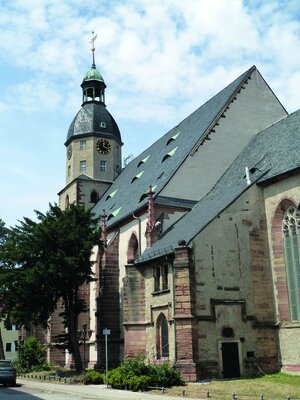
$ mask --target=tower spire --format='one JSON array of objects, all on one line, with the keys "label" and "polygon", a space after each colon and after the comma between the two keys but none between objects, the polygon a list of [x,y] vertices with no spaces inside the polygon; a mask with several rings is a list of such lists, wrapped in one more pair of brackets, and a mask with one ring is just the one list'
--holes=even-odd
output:
[{"label": "tower spire", "polygon": [[92,68],[96,68],[95,59],[95,41],[97,38],[97,33],[96,35],[94,31],[92,31],[92,37],[90,41],[91,44],[92,42],[92,49],[91,47],[92,55],[93,64],[92,62]]}]

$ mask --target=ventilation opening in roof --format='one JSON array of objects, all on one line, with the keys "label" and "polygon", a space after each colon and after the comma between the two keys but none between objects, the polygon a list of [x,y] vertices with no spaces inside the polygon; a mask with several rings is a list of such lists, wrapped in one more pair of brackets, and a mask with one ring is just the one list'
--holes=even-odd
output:
[{"label": "ventilation opening in roof", "polygon": [[143,175],[144,171],[142,171],[136,175],[132,180],[131,183],[132,183],[136,180],[138,179]]},{"label": "ventilation opening in roof", "polygon": [[168,140],[166,145],[169,145],[172,141],[176,140],[180,133],[180,130],[178,133],[173,136]]},{"label": "ventilation opening in roof", "polygon": [[149,155],[143,159],[138,163],[137,167],[139,167],[145,163],[145,161],[146,163],[150,156],[151,155]]},{"label": "ventilation opening in roof", "polygon": [[107,221],[113,218],[114,217],[116,217],[119,213],[122,208],[122,206],[120,207],[114,211],[110,214],[109,215],[107,219]]},{"label": "ventilation opening in roof", "polygon": [[118,190],[117,188],[116,190],[108,194],[106,198],[106,201],[111,198],[113,198],[116,193]]},{"label": "ventilation opening in roof", "polygon": [[162,160],[162,162],[163,162],[174,155],[178,147],[178,146],[176,147],[165,155]]}]

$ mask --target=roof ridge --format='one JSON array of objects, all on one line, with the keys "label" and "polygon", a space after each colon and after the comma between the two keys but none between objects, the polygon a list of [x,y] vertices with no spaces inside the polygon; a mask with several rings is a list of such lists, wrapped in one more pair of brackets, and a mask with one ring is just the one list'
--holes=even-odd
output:
[{"label": "roof ridge", "polygon": [[249,78],[254,71],[258,70],[254,64],[252,67],[242,74],[232,82],[210,99],[208,101],[212,100],[213,98],[217,96],[224,90],[225,90],[236,81],[240,79],[241,79],[242,75],[243,77],[241,81],[235,90],[229,97],[227,101],[221,109],[216,115],[209,126],[208,126],[206,130],[196,144],[195,144],[190,153],[192,155],[197,151],[199,147],[203,142],[208,135],[209,133],[214,127],[221,117],[227,110],[229,105],[233,100],[240,92],[241,88]]}]

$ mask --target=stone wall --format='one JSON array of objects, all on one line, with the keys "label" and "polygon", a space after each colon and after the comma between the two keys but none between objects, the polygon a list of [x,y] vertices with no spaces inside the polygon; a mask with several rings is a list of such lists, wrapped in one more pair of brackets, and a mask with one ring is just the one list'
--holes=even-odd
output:
[{"label": "stone wall", "polygon": [[97,361],[96,368],[102,370],[105,368],[105,337],[103,334],[103,329],[110,329],[110,334],[108,338],[109,355],[108,362],[109,368],[116,367],[120,361],[120,347],[121,343],[120,334],[120,307],[119,284],[119,256],[118,252],[119,244],[119,236],[117,234],[100,256],[99,265],[99,294],[96,300],[97,304],[96,319],[97,317],[97,332],[96,336],[97,344]]},{"label": "stone wall", "polygon": [[279,329],[279,337],[278,335],[280,354],[280,364],[283,372],[300,373],[300,344],[299,340],[300,330],[300,321],[291,321],[290,314],[288,291],[285,260],[283,240],[283,218],[285,213],[289,206],[298,207],[300,200],[300,174],[294,174],[284,179],[280,179],[275,183],[270,184],[264,187],[264,193],[270,253],[270,257],[272,266],[273,284],[275,300],[276,318],[277,325]]}]

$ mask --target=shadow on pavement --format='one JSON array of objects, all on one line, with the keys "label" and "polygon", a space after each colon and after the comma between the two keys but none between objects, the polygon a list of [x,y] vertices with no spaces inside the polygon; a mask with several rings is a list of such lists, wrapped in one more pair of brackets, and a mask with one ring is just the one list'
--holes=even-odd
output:
[{"label": "shadow on pavement", "polygon": [[37,400],[42,398],[38,396],[30,393],[25,393],[27,392],[19,389],[22,388],[22,384],[17,384],[13,387],[8,387],[0,384],[0,399],[3,400],[9,399],[13,400],[17,399],[16,400],[20,398],[20,400]]}]

